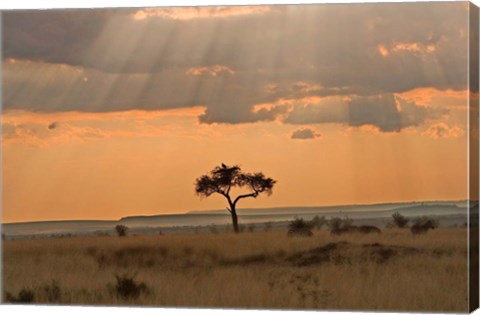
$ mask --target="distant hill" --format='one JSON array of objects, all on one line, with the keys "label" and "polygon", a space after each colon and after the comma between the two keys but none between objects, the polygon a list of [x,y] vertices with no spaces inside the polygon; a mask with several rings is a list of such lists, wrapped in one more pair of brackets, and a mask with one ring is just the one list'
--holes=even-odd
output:
[{"label": "distant hill", "polygon": [[[414,202],[381,203],[375,204],[344,205],[326,206],[291,207],[254,208],[239,208],[238,210],[240,214],[245,214],[253,212],[257,215],[262,214],[269,214],[292,213],[292,211],[304,213],[316,213],[321,212],[326,213],[343,211],[341,212],[358,211],[380,211],[409,209],[408,211],[417,209],[419,210],[425,208],[436,207],[445,208],[445,209],[453,207],[465,207],[467,202],[467,201],[458,200],[460,201],[436,201]],[[189,215],[208,214],[219,213],[223,213],[227,212],[224,209],[220,210],[195,210],[186,213]]]}]

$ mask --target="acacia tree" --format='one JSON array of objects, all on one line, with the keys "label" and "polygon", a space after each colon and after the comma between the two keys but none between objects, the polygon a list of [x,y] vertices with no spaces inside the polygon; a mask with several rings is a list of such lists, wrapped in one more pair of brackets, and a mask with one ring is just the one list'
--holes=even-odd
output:
[{"label": "acacia tree", "polygon": [[[208,197],[216,193],[221,195],[227,199],[228,204],[227,211],[231,213],[233,227],[235,232],[239,233],[238,218],[236,209],[238,201],[245,198],[255,198],[264,193],[271,195],[273,187],[277,181],[267,177],[262,172],[254,173],[249,173],[243,172],[239,166],[235,165],[230,167],[222,163],[222,165],[216,167],[206,175],[197,178],[195,184],[195,191],[198,196],[203,197]],[[235,197],[231,196],[232,188],[248,188],[248,193],[238,195]]]}]

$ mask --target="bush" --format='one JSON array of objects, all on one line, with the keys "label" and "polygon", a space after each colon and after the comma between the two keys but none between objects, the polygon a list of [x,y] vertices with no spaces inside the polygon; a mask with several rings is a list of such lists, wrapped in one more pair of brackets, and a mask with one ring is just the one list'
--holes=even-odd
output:
[{"label": "bush", "polygon": [[337,231],[344,229],[347,229],[351,227],[353,223],[353,220],[346,216],[344,218],[334,217],[333,217],[330,219],[328,224],[330,229],[332,232]]},{"label": "bush", "polygon": [[212,234],[217,234],[218,232],[217,226],[212,224],[212,225],[209,226],[209,229]]},{"label": "bush", "polygon": [[249,224],[247,227],[248,232],[254,232],[255,230],[255,225],[253,224]]},{"label": "bush", "polygon": [[131,300],[136,299],[143,293],[148,293],[149,291],[145,283],[135,281],[134,276],[129,276],[126,274],[122,275],[115,275],[116,281],[115,290],[117,297],[126,300]]},{"label": "bush", "polygon": [[287,235],[290,236],[312,236],[313,234],[311,230],[313,227],[311,223],[310,222],[306,222],[303,218],[296,218],[288,224],[288,231]]},{"label": "bush", "polygon": [[30,303],[34,302],[34,293],[32,290],[28,289],[22,289],[16,297],[10,293],[6,292],[6,301],[12,303],[21,303],[19,304],[26,303]]},{"label": "bush", "polygon": [[272,222],[265,222],[264,225],[264,231],[267,232],[271,231],[272,229]]},{"label": "bush", "polygon": [[438,227],[438,221],[434,219],[430,218],[424,216],[417,219],[416,219],[414,223],[410,229],[413,235],[414,234],[423,234],[427,233],[429,229],[434,229]]},{"label": "bush", "polygon": [[392,215],[393,221],[393,223],[399,228],[403,228],[407,227],[407,225],[410,220],[402,215],[398,212],[396,212]]},{"label": "bush", "polygon": [[435,228],[439,227],[438,220],[425,216],[421,216],[414,220],[414,225],[423,225],[430,224]]},{"label": "bush", "polygon": [[395,223],[391,222],[388,222],[385,226],[385,228],[390,229],[394,228],[396,226]]},{"label": "bush", "polygon": [[320,230],[327,222],[324,216],[320,217],[317,214],[311,221],[312,226],[316,228],[318,230]]},{"label": "bush", "polygon": [[108,233],[110,232],[100,231],[95,231],[94,234],[95,236],[104,237],[108,237],[112,235]]},{"label": "bush", "polygon": [[127,235],[127,233],[128,227],[124,225],[116,225],[115,228],[115,230],[117,234],[119,237],[123,237]]},{"label": "bush", "polygon": [[43,290],[46,296],[48,302],[59,302],[61,297],[61,290],[57,282],[56,281],[52,281],[51,284],[43,286]]}]

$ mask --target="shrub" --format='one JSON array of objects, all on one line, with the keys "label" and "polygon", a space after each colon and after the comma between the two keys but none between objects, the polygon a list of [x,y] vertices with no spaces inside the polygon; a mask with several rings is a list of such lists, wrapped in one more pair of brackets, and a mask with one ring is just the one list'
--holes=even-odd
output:
[{"label": "shrub", "polygon": [[396,226],[395,223],[391,222],[388,222],[385,226],[385,228],[390,229],[394,228]]},{"label": "shrub", "polygon": [[34,302],[34,293],[32,290],[28,289],[22,289],[16,297],[8,292],[6,292],[6,301],[12,303],[30,303]]},{"label": "shrub", "polygon": [[43,286],[43,290],[46,296],[48,302],[59,302],[61,297],[61,290],[57,282],[56,281],[52,281],[51,284]]},{"label": "shrub", "polygon": [[211,233],[215,234],[219,233],[218,232],[217,226],[212,224],[212,225],[209,226],[209,229]]},{"label": "shrub", "polygon": [[267,232],[271,231],[272,229],[272,222],[265,222],[264,225],[264,231]]},{"label": "shrub", "polygon": [[324,216],[320,217],[317,214],[311,221],[312,226],[316,228],[318,230],[320,230],[327,222]]},{"label": "shrub", "polygon": [[249,224],[247,227],[248,232],[254,232],[255,230],[255,225],[253,224]]},{"label": "shrub", "polygon": [[410,229],[413,235],[414,234],[423,234],[427,233],[429,229],[434,229],[438,227],[438,221],[434,219],[430,218],[424,216],[417,219],[416,219],[414,223]]},{"label": "shrub", "polygon": [[288,224],[288,231],[287,235],[290,236],[312,236],[313,234],[311,230],[313,227],[311,223],[310,222],[306,222],[303,218],[296,218]]},{"label": "shrub", "polygon": [[124,225],[116,225],[115,228],[115,230],[117,234],[119,237],[123,237],[127,235],[127,233],[128,227]]},{"label": "shrub", "polygon": [[126,274],[121,275],[115,275],[116,281],[115,290],[117,297],[126,300],[131,300],[136,299],[143,293],[148,293],[149,291],[145,283],[135,281],[134,276],[129,276]]},{"label": "shrub", "polygon": [[344,229],[347,229],[351,227],[353,223],[353,220],[346,216],[343,218],[337,217],[333,217],[330,219],[328,224],[330,229],[332,232]]},{"label": "shrub", "polygon": [[95,231],[94,234],[96,236],[104,237],[108,237],[112,235],[108,233],[110,232],[102,231]]},{"label": "shrub", "polygon": [[393,221],[393,223],[399,228],[403,228],[407,227],[407,225],[410,220],[402,215],[398,212],[396,212],[392,215]]},{"label": "shrub", "polygon": [[417,225],[421,225],[430,224],[435,228],[439,227],[438,226],[438,221],[435,219],[425,216],[421,216],[414,220],[414,224]]}]

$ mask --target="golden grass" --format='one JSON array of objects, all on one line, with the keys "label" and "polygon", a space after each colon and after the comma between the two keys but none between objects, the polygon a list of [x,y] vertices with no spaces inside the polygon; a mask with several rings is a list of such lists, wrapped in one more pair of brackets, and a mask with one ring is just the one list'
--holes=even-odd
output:
[{"label": "golden grass", "polygon": [[[86,304],[112,304],[252,308],[304,308],[325,309],[467,312],[467,230],[461,229],[434,229],[425,235],[412,236],[408,230],[388,229],[380,235],[352,235],[332,236],[326,231],[317,231],[311,238],[288,238],[285,232],[263,232],[235,234],[195,234],[152,236],[55,238],[22,240],[8,240],[4,242],[4,291],[15,295],[24,288],[34,291],[35,303]],[[125,300],[115,294],[115,274],[121,275],[127,273],[139,283],[143,282],[149,290],[135,299]],[[53,300],[46,287],[57,283],[61,294]]]}]

